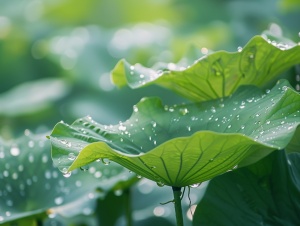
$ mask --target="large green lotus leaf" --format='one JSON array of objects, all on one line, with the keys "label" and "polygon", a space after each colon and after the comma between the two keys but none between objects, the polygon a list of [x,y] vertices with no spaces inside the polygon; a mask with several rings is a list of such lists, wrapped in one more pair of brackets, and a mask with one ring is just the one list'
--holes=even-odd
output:
[{"label": "large green lotus leaf", "polygon": [[[300,95],[292,89],[286,81],[281,81],[271,90],[264,93],[254,86],[241,87],[235,94],[227,98],[199,103],[186,104],[175,106],[163,106],[159,98],[147,98],[140,101],[134,108],[133,114],[127,121],[108,126],[99,124],[90,117],[78,119],[71,125],[63,123],[58,123],[50,136],[52,144],[52,157],[56,165],[64,172],[70,171],[101,158],[106,158],[122,165],[140,175],[160,183],[175,186],[184,186],[205,181],[234,168],[254,163],[274,150],[283,148],[288,144],[300,122]],[[75,160],[69,160],[69,155],[77,156]]]},{"label": "large green lotus leaf", "polygon": [[294,226],[299,224],[300,220],[300,160],[300,153],[294,153],[286,155],[284,151],[277,151],[255,164],[215,178],[211,181],[203,198],[198,205],[194,215],[193,226],[204,225],[225,226],[229,225],[236,226],[243,225],[247,226],[266,225],[277,225]]},{"label": "large green lotus leaf", "polygon": [[[66,177],[54,166],[49,152],[50,148],[50,141],[43,135],[36,135],[28,134],[26,130],[26,135],[16,140],[9,142],[0,141],[0,224],[7,222],[16,221],[25,218],[33,218],[43,213],[59,214],[68,217],[80,214],[92,213],[96,199],[102,196],[115,187],[122,188],[121,184],[136,179],[134,175],[130,174],[127,169],[115,163],[108,166],[98,162],[89,165],[85,172],[78,170],[73,171],[71,176]],[[74,158],[70,154],[69,159]]]},{"label": "large green lotus leaf", "polygon": [[127,84],[132,88],[137,88],[152,84],[156,84],[168,88],[191,100],[200,101],[221,98],[232,94],[240,85],[249,84],[261,86],[273,80],[282,72],[294,65],[300,63],[300,46],[273,42],[267,40],[260,36],[254,36],[244,48],[237,52],[232,53],[224,51],[219,51],[208,55],[197,60],[192,65],[185,67],[171,63],[172,64],[165,64],[161,63],[153,68],[147,68],[139,64],[131,65],[124,59],[119,62],[112,71],[112,78],[114,83],[119,87],[125,86]]}]

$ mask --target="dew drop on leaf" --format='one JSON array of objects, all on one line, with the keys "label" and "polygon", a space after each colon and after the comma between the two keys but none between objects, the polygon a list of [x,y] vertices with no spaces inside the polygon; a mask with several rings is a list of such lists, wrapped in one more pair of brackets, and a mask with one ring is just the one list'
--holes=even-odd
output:
[{"label": "dew drop on leaf", "polygon": [[151,122],[152,126],[152,127],[156,127],[157,123],[154,121]]},{"label": "dew drop on leaf", "polygon": [[118,128],[120,131],[125,131],[126,130],[126,126],[125,126],[121,124]]},{"label": "dew drop on leaf", "polygon": [[165,184],[163,182],[159,181],[158,183],[157,181],[157,185],[160,187],[163,187]]},{"label": "dew drop on leaf", "polygon": [[110,163],[111,162],[107,159],[104,158],[102,159],[101,160],[104,165],[109,165]]},{"label": "dew drop on leaf", "polygon": [[215,107],[211,107],[211,112],[213,113],[217,112],[216,111]]},{"label": "dew drop on leaf", "polygon": [[66,172],[68,173],[64,173],[63,175],[65,178],[69,178],[71,176],[71,172]]},{"label": "dew drop on leaf", "polygon": [[138,112],[138,108],[135,104],[133,107],[133,111],[136,112]]},{"label": "dew drop on leaf", "polygon": [[123,194],[123,190],[122,189],[118,189],[114,191],[114,194],[117,196],[121,196]]},{"label": "dew drop on leaf", "polygon": [[181,115],[185,115],[189,113],[189,112],[187,108],[183,108],[179,109],[179,111]]},{"label": "dew drop on leaf", "polygon": [[10,150],[11,155],[14,156],[18,156],[20,153],[20,149],[17,147],[19,146],[13,145]]},{"label": "dew drop on leaf", "polygon": [[35,144],[34,145],[34,141],[30,140],[28,143],[28,147],[33,148]]},{"label": "dew drop on leaf", "polygon": [[201,184],[202,183],[198,183],[190,185],[191,188],[196,188],[200,186]]},{"label": "dew drop on leaf", "polygon": [[76,156],[75,157],[74,153],[69,153],[68,155],[68,159],[72,161],[75,160]]},{"label": "dew drop on leaf", "polygon": [[61,197],[57,197],[57,199],[56,197],[54,201],[56,205],[59,205],[63,203],[63,198]]}]

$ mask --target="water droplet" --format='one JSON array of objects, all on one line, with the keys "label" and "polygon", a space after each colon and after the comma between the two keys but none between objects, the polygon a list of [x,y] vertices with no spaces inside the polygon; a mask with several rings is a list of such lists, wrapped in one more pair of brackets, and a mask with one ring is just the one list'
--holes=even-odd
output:
[{"label": "water droplet", "polygon": [[216,111],[215,107],[211,107],[211,112],[213,113],[217,112]]},{"label": "water droplet", "polygon": [[135,104],[133,107],[133,111],[136,112],[138,112],[138,108]]},{"label": "water droplet", "polygon": [[283,122],[282,120],[280,124],[283,125],[285,123],[284,119]]},{"label": "water droplet", "polygon": [[72,161],[75,160],[76,157],[74,153],[69,153],[68,155],[68,159]]},{"label": "water droplet", "polygon": [[47,163],[48,161],[48,156],[47,155],[43,155],[42,157],[42,161],[43,163]]},{"label": "water droplet", "polygon": [[120,131],[125,131],[126,130],[126,126],[125,126],[121,124],[118,128]]},{"label": "water droplet", "polygon": [[137,178],[140,179],[143,177],[140,175],[136,175]]},{"label": "water droplet", "polygon": [[34,162],[34,157],[31,153],[28,157],[29,162],[32,163]]},{"label": "water droplet", "polygon": [[285,91],[289,88],[287,86],[283,86],[282,89],[282,91]]},{"label": "water droplet", "polygon": [[266,123],[266,124],[270,124],[271,122],[269,119]]},{"label": "water droplet", "polygon": [[220,103],[219,106],[220,107],[222,108],[226,105],[224,103]]},{"label": "water droplet", "polygon": [[156,127],[157,123],[155,121],[151,121],[152,127]]},{"label": "water droplet", "polygon": [[34,145],[34,141],[30,140],[28,143],[28,147],[33,148],[35,144]]},{"label": "water droplet", "polygon": [[233,126],[230,125],[228,125],[227,128],[229,129]]},{"label": "water droplet", "polygon": [[14,156],[18,156],[20,153],[20,149],[17,147],[19,146],[13,145],[10,150],[11,155]]},{"label": "water droplet", "polygon": [[193,116],[191,118],[192,121],[197,121],[199,119],[197,117]]},{"label": "water droplet", "polygon": [[122,189],[118,189],[114,191],[114,194],[117,196],[121,196],[123,194],[123,190]]},{"label": "water droplet", "polygon": [[56,197],[54,201],[56,205],[59,205],[63,203],[63,198],[61,197],[57,197],[57,199]]},{"label": "water droplet", "polygon": [[109,165],[110,163],[109,159],[104,158],[102,159],[101,160],[104,165]]},{"label": "water droplet", "polygon": [[189,186],[192,188],[196,188],[200,186],[201,184],[202,183],[197,183]]},{"label": "water droplet", "polygon": [[213,162],[215,160],[213,158],[209,160],[209,162]]},{"label": "water droplet", "polygon": [[179,111],[181,115],[185,115],[189,113],[189,112],[187,108],[183,108],[179,109]]},{"label": "water droplet", "polygon": [[71,172],[66,172],[68,173],[64,173],[63,175],[65,178],[69,178],[71,176]]},{"label": "water droplet", "polygon": [[78,180],[75,182],[76,187],[81,187],[82,186],[82,182]]},{"label": "water droplet", "polygon": [[245,129],[245,125],[242,125],[241,128],[242,130]]},{"label": "water droplet", "polygon": [[96,179],[97,178],[99,178],[103,175],[102,174],[100,171],[96,171],[94,175]]},{"label": "water droplet", "polygon": [[68,171],[69,170],[65,167],[61,170],[63,174],[64,173],[67,173]]},{"label": "water droplet", "polygon": [[162,181],[158,181],[160,182],[157,182],[157,184],[159,187],[163,187],[165,185]]},{"label": "water droplet", "polygon": [[240,46],[237,48],[238,52],[240,52],[244,49]]}]

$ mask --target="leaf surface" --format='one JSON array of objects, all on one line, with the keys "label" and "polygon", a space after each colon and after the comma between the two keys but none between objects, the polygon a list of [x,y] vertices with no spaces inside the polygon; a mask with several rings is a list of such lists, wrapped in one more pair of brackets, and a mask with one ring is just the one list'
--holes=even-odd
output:
[{"label": "leaf surface", "polygon": [[254,36],[249,42],[240,52],[232,52],[220,51],[209,54],[195,61],[192,65],[183,67],[182,65],[160,63],[152,68],[148,68],[138,64],[132,65],[123,59],[116,65],[112,72],[112,81],[119,87],[127,85],[132,88],[137,88],[149,85],[156,84],[172,90],[189,99],[195,101],[200,101],[220,98],[231,95],[239,86],[247,84],[255,85],[260,87],[273,80],[282,72],[294,65],[300,63],[300,46],[273,42],[265,40],[262,36]]},{"label": "leaf surface", "polygon": [[[300,95],[292,89],[286,81],[280,81],[269,93],[262,93],[259,89],[252,86],[242,87],[231,97],[211,101],[173,106],[163,106],[159,98],[146,98],[133,107],[134,112],[128,120],[115,125],[102,125],[96,122],[90,117],[78,119],[71,125],[63,123],[58,123],[50,136],[52,144],[52,157],[55,163],[61,170],[70,171],[85,165],[98,159],[106,158],[124,166],[137,174],[162,184],[181,187],[205,181],[239,166],[251,164],[267,155],[274,150],[284,148],[290,141],[300,121]],[[77,157],[74,161],[68,159],[69,153]]]},{"label": "leaf surface", "polygon": [[[134,176],[129,174],[128,170],[117,164],[111,164],[107,166],[97,162],[89,165],[85,172],[78,170],[73,171],[71,176],[66,178],[55,166],[54,168],[49,151],[50,147],[50,142],[46,139],[45,135],[34,135],[30,134],[19,138],[10,142],[0,140],[0,158],[1,162],[0,167],[0,223],[10,222],[26,218],[33,218],[42,213],[61,214],[68,217],[79,214],[92,213],[96,198],[103,196],[110,190],[115,188],[122,189],[122,182],[125,186]],[[72,154],[68,158],[73,159]]]},{"label": "leaf surface", "polygon": [[210,181],[205,195],[198,205],[194,215],[193,226],[204,225],[206,226],[211,225],[221,226],[230,225],[236,226],[241,225],[251,226],[258,225],[282,225],[293,226],[298,224],[300,220],[299,216],[300,206],[300,170],[299,166],[300,156],[299,152],[286,155],[284,151],[277,151],[255,164],[221,176],[217,177]]}]

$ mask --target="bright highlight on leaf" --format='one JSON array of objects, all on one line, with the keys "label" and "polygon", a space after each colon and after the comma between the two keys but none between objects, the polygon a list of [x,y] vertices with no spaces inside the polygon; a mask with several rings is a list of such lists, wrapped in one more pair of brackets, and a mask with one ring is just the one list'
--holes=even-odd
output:
[{"label": "bright highlight on leaf", "polygon": [[160,63],[159,67],[147,68],[139,64],[131,65],[124,59],[118,63],[112,72],[112,78],[114,83],[119,87],[127,85],[132,88],[137,88],[149,85],[156,84],[172,90],[189,99],[195,101],[200,101],[220,98],[231,95],[239,86],[248,84],[255,85],[260,87],[273,80],[281,73],[296,64],[300,64],[300,45],[291,46],[269,41],[260,36],[254,36],[244,48],[240,48],[238,52],[231,53],[224,51],[219,51],[205,56],[199,59],[189,66],[183,67],[173,64],[168,64]]},{"label": "bright highlight on leaf", "polygon": [[[163,106],[159,98],[149,98],[141,100],[133,109],[133,114],[128,120],[117,125],[103,125],[99,124],[89,117],[76,120],[71,126],[64,123],[58,123],[50,136],[52,147],[52,157],[55,163],[61,170],[66,169],[70,171],[83,166],[99,159],[104,159],[117,162],[137,174],[157,182],[159,184],[180,187],[190,185],[208,180],[216,176],[239,167],[253,163],[275,150],[284,148],[290,141],[300,121],[300,95],[292,89],[286,81],[281,81],[271,90],[264,93],[254,86],[241,87],[230,97],[204,102],[171,106]],[[71,153],[74,158],[68,158]]]}]

